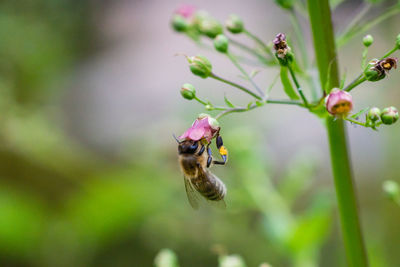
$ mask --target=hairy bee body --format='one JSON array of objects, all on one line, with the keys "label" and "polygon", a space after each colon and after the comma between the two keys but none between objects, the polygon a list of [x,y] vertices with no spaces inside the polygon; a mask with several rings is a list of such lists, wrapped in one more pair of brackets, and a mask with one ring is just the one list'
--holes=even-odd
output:
[{"label": "hairy bee body", "polygon": [[214,202],[221,201],[225,207],[225,204],[223,200],[226,194],[226,187],[221,180],[208,170],[207,165],[208,158],[207,153],[203,153],[205,149],[203,145],[199,144],[200,143],[187,140],[180,143],[178,148],[179,154],[179,161],[182,172],[184,176],[185,187],[189,202],[194,209],[198,209],[198,197],[196,196],[196,192],[208,200]]}]

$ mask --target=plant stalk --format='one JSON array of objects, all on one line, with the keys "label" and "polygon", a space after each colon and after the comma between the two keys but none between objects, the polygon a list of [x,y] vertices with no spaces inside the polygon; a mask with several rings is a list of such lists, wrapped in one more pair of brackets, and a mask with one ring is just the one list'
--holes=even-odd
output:
[{"label": "plant stalk", "polygon": [[[349,267],[367,267],[368,263],[359,221],[357,204],[348,149],[345,124],[342,119],[334,119],[330,117],[326,119],[326,124],[329,142],[333,175],[334,179],[343,238],[347,261]],[[316,58],[320,76],[321,88],[328,82],[330,90],[334,87],[338,87],[340,82],[339,77],[335,43],[331,18],[331,14],[329,4],[329,0],[307,0]]]}]

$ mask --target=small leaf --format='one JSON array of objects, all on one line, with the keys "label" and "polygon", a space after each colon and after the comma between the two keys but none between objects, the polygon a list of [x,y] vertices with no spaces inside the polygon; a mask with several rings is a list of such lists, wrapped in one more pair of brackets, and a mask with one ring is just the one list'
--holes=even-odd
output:
[{"label": "small leaf", "polygon": [[232,107],[230,108],[235,108],[235,105],[230,102],[224,94],[224,100],[227,106]]},{"label": "small leaf", "polygon": [[259,107],[260,107],[264,105],[264,102],[263,102],[259,100],[258,100],[254,103]]},{"label": "small leaf", "polygon": [[370,108],[368,107],[366,108],[365,108],[354,114],[349,117],[355,119],[360,115],[365,112]]},{"label": "small leaf", "polygon": [[280,74],[281,80],[283,87],[284,90],[288,97],[292,100],[298,100],[300,99],[296,92],[291,83],[288,75],[288,71],[287,67],[281,67]]},{"label": "small leaf", "polygon": [[248,109],[250,109],[251,105],[252,107],[253,101],[252,101],[248,103],[247,108]]}]

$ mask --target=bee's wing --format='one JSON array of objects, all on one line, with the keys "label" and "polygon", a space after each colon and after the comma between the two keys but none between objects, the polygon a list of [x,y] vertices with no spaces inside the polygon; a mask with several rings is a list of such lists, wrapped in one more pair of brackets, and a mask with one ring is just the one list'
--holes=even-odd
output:
[{"label": "bee's wing", "polygon": [[184,176],[185,189],[187,194],[188,200],[193,209],[198,210],[199,208],[199,202],[200,200],[199,195],[195,189],[193,187],[189,179],[190,178],[188,178]]}]

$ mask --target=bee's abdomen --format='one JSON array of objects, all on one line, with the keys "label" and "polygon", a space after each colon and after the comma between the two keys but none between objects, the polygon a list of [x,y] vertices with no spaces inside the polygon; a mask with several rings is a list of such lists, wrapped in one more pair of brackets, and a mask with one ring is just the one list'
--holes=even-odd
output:
[{"label": "bee's abdomen", "polygon": [[212,174],[209,173],[209,174],[206,181],[192,180],[192,182],[195,186],[198,192],[207,199],[214,201],[222,200],[225,197],[226,193],[226,187],[222,181],[217,177]]}]

